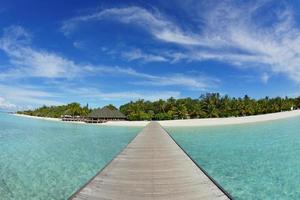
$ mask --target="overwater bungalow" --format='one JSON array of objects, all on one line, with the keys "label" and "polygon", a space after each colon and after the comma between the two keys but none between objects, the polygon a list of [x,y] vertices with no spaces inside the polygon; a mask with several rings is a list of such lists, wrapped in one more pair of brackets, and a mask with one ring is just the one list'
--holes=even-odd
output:
[{"label": "overwater bungalow", "polygon": [[101,108],[97,109],[96,109],[91,112],[88,116],[86,120],[87,123],[102,123],[108,121],[122,120],[126,120],[126,116],[118,110],[112,110],[106,107]]}]

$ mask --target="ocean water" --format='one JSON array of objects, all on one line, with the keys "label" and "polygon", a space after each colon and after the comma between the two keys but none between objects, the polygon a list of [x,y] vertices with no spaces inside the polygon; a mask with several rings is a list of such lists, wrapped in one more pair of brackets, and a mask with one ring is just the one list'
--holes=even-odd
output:
[{"label": "ocean water", "polygon": [[66,199],[84,184],[100,170],[130,142],[142,128],[114,127],[102,127],[90,125],[86,125],[72,124],[32,119],[14,116],[0,113],[0,199],[3,200],[51,200],[55,200]]},{"label": "ocean water", "polygon": [[212,127],[166,128],[174,138],[198,164],[202,167],[227,191],[236,199],[245,200],[289,200],[300,199],[300,118],[290,118],[288,119],[241,125],[219,126]]}]

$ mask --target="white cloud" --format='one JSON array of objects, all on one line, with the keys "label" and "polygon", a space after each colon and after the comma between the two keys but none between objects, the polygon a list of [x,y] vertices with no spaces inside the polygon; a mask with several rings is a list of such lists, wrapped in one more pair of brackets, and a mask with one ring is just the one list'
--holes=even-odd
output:
[{"label": "white cloud", "polygon": [[156,55],[152,54],[144,53],[139,49],[134,49],[134,50],[123,52],[122,55],[125,58],[130,61],[135,60],[140,60],[146,62],[165,62],[169,60],[165,57],[160,55]]},{"label": "white cloud", "polygon": [[108,74],[118,76],[123,76],[135,78],[133,84],[153,86],[180,86],[190,90],[202,90],[204,91],[208,89],[216,87],[219,85],[220,81],[219,79],[202,74],[190,75],[185,74],[181,73],[172,73],[165,75],[164,74],[160,75],[155,75],[139,72],[131,68],[111,67],[103,66],[95,68],[86,68],[92,73],[97,74],[102,73],[108,75]]},{"label": "white cloud", "polygon": [[[33,49],[30,45],[30,34],[21,27],[17,26],[13,26],[6,29],[4,34],[0,41],[0,47],[8,56],[13,67],[7,71],[0,73],[0,79],[15,78],[41,77],[44,78],[66,78],[87,77],[103,75],[119,76],[124,77],[132,77],[140,79],[143,79],[143,84],[159,86],[173,86],[171,85],[188,87],[190,89],[204,90],[215,85],[218,80],[207,76],[189,76],[182,74],[173,74],[157,76],[138,72],[131,68],[117,67],[85,64],[87,65],[80,65],[71,60],[59,55],[42,50]],[[128,59],[141,59],[145,61],[166,61],[165,57],[149,54],[145,54],[138,50],[123,55],[128,57]],[[142,83],[139,79],[137,82]]]},{"label": "white cloud", "polygon": [[263,83],[267,83],[270,78],[270,76],[268,74],[264,73],[263,73],[261,77],[261,79]]},{"label": "white cloud", "polygon": [[[223,48],[219,48],[216,44],[215,48],[221,51],[215,51],[205,52],[198,50],[197,53],[199,59],[203,59],[218,60],[231,63],[241,68],[257,68],[265,74],[269,72],[284,74],[296,82],[300,82],[300,60],[299,56],[300,50],[300,29],[295,25],[293,11],[287,7],[283,5],[277,11],[272,14],[276,15],[271,19],[271,25],[262,24],[258,22],[255,16],[259,16],[261,21],[268,19],[260,17],[261,12],[264,12],[265,3],[254,3],[239,7],[233,4],[224,1],[213,9],[205,16],[206,24],[206,35],[213,33],[210,38],[213,42],[217,38],[221,38]],[[265,81],[270,77],[263,76]]]},{"label": "white cloud", "polygon": [[205,91],[209,89],[217,87],[220,82],[218,79],[213,78],[201,75],[195,75],[175,74],[171,74],[167,76],[153,76],[143,80],[144,81],[139,81],[135,82],[135,84],[142,85],[165,86],[175,86],[184,87],[185,89],[192,90],[198,90]]},{"label": "white cloud", "polygon": [[79,72],[81,67],[77,65],[72,61],[54,53],[48,52],[44,50],[38,50],[30,47],[30,34],[23,29],[22,27],[18,26],[12,26],[5,29],[3,37],[0,40],[0,49],[4,51],[9,58],[11,66],[12,65],[11,69],[5,72],[0,73],[0,78],[15,77],[33,77],[56,78],[66,78],[75,76]]},{"label": "white cloud", "polygon": [[[276,16],[271,19],[271,25],[261,24],[253,17],[262,13],[266,2],[262,3],[253,3],[243,7],[239,7],[231,3],[224,1],[207,13],[204,18],[206,22],[205,33],[204,37],[208,38],[213,42],[219,40],[219,44],[213,46],[214,50],[204,50],[194,49],[186,54],[186,59],[197,60],[217,60],[229,63],[241,68],[253,68],[262,72],[262,81],[266,82],[270,77],[265,75],[270,73],[281,74],[285,75],[295,82],[300,82],[300,59],[298,55],[300,54],[300,30],[295,24],[293,11],[285,6],[281,7],[277,12],[273,13]],[[266,20],[260,16],[261,21]]]},{"label": "white cloud", "polygon": [[59,95],[50,92],[46,92],[40,89],[31,88],[29,87],[25,87],[20,85],[14,86],[10,86],[2,84],[0,84],[1,97],[2,96],[4,96],[6,100],[18,106],[19,109],[21,105],[58,105],[63,103],[56,100],[53,100]]},{"label": "white cloud", "polygon": [[117,20],[123,23],[128,24],[136,24],[145,29],[151,32],[153,36],[162,41],[176,43],[186,45],[199,45],[203,42],[195,35],[188,32],[189,31],[184,31],[180,28],[174,23],[167,19],[159,13],[156,14],[152,13],[145,9],[138,7],[128,7],[126,8],[113,8],[104,10],[88,15],[76,17],[71,19],[64,22],[61,30],[66,34],[70,34],[80,23],[85,22],[91,21],[108,19],[113,20]]},{"label": "white cloud", "polygon": [[92,101],[117,101],[115,100],[122,101],[128,101],[140,99],[151,100],[166,99],[172,97],[176,98],[180,97],[180,92],[176,91],[159,91],[161,92],[153,91],[133,91],[111,92],[105,92],[100,90],[96,88],[88,87],[90,88],[80,87],[75,90],[71,88],[66,89],[65,92],[66,92],[70,95],[83,96],[83,97]]},{"label": "white cloud", "polygon": [[0,96],[0,110],[7,111],[13,111],[17,109],[17,106],[15,104],[11,103],[4,98]]},{"label": "white cloud", "polygon": [[[118,92],[105,92],[101,90],[90,88],[86,88],[85,92],[81,91],[82,88],[78,87],[78,80],[81,79],[87,87],[92,84],[90,77],[101,76],[124,77],[130,80],[127,84],[142,84],[148,86],[180,86],[192,90],[205,90],[214,86],[219,80],[202,75],[169,74],[155,75],[139,72],[131,68],[118,67],[86,64],[79,64],[61,55],[46,50],[33,47],[32,40],[32,35],[20,26],[12,26],[5,29],[4,33],[0,39],[0,49],[8,56],[9,62],[9,67],[4,71],[0,71],[0,80],[7,82],[3,84],[0,83],[1,99],[0,109],[18,109],[31,108],[42,105],[57,105],[67,103],[59,101],[67,97],[75,99],[79,97],[83,99],[89,98],[103,100],[121,100],[126,101],[138,99],[155,100],[160,98],[165,99],[171,96],[176,98],[180,97],[180,92],[167,90],[159,92],[152,89],[143,90],[139,91],[133,90]],[[161,62],[165,61],[165,57],[152,54],[145,54],[138,50],[126,55],[131,59],[140,59],[144,61],[157,61]],[[42,78],[40,86],[22,85],[18,80],[29,80],[36,77]],[[56,84],[45,85],[44,80],[56,82]],[[70,92],[75,85],[76,93]],[[58,85],[65,86],[57,90]],[[67,83],[73,84],[70,88]]]},{"label": "white cloud", "polygon": [[[91,86],[89,87],[85,87],[70,85],[66,84],[62,86],[61,84],[57,83],[59,85],[53,85],[53,88],[56,88],[55,92],[45,91],[41,88],[37,88],[34,86],[20,86],[22,85],[10,86],[0,84],[0,89],[1,93],[0,100],[0,110],[11,111],[31,109],[43,105],[60,105],[65,104],[70,102],[67,101],[74,101],[94,103],[96,105],[104,101],[115,102],[124,102],[140,99],[151,100],[166,99],[171,97],[178,98],[180,97],[180,92],[178,91],[162,90],[158,91],[146,90],[132,90],[111,92],[107,92]],[[58,99],[63,99],[63,101],[59,101]]]},{"label": "white cloud", "polygon": [[[239,68],[251,68],[261,72],[262,74],[267,73],[281,74],[296,82],[300,83],[300,28],[297,26],[294,18],[295,14],[293,10],[286,5],[286,2],[278,1],[275,2],[266,0],[264,1],[252,1],[238,4],[232,1],[214,1],[215,3],[207,3],[207,7],[203,7],[203,2],[195,1],[189,5],[189,14],[193,16],[193,22],[197,22],[200,28],[191,30],[183,29],[181,25],[172,21],[162,13],[150,11],[139,7],[115,8],[107,9],[87,15],[76,17],[64,22],[62,30],[69,33],[81,23],[99,20],[116,20],[122,23],[137,25],[152,34],[155,38],[165,42],[175,43],[183,47],[181,51],[171,53],[169,56],[171,62],[177,62],[180,60],[193,60],[197,61],[210,60],[214,60],[229,63]],[[266,15],[267,11],[271,15]],[[279,4],[275,5],[270,6],[270,4]],[[202,7],[198,7],[200,3]]]}]

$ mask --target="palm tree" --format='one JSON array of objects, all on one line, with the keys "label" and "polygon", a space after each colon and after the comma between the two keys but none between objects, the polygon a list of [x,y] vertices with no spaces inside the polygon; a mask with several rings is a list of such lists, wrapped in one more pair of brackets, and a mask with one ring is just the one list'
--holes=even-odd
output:
[{"label": "palm tree", "polygon": [[67,109],[71,112],[70,113],[73,117],[77,115],[81,115],[82,114],[82,110],[79,103],[71,103],[70,105],[69,103],[67,107],[70,109]]}]

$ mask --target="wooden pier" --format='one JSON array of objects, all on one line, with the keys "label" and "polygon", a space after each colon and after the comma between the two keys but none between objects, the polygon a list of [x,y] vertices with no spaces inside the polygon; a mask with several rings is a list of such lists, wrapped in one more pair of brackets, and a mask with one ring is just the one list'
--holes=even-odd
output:
[{"label": "wooden pier", "polygon": [[73,195],[69,199],[80,200],[112,199],[125,200],[145,200],[155,199],[160,200],[170,199],[175,200],[182,199],[221,200],[230,199],[229,195],[223,192],[222,188],[213,182],[190,158],[175,142],[163,128],[157,122],[151,122],[145,127],[127,147],[100,172],[84,186]]}]

